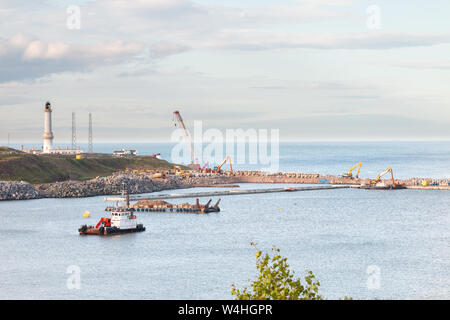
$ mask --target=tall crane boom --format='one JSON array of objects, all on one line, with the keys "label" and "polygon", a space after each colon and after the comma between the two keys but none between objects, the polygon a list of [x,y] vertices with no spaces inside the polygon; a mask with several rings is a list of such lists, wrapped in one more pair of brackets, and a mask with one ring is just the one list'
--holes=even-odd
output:
[{"label": "tall crane boom", "polygon": [[187,129],[181,116],[179,111],[174,111],[173,113],[178,122],[180,127],[183,129],[184,133],[187,143],[189,143],[190,147],[192,163],[198,167],[199,167],[197,157],[196,159],[193,143],[191,137],[188,130]]}]

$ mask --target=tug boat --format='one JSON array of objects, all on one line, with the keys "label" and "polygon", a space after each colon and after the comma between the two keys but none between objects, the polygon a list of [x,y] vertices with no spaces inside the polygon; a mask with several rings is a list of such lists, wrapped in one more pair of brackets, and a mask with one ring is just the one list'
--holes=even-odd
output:
[{"label": "tug boat", "polygon": [[136,216],[133,212],[129,207],[129,198],[127,194],[127,207],[118,207],[111,211],[111,218],[102,217],[99,221],[95,227],[93,226],[82,225],[78,230],[81,235],[109,235],[127,233],[142,232],[146,230],[142,224],[137,224]]}]

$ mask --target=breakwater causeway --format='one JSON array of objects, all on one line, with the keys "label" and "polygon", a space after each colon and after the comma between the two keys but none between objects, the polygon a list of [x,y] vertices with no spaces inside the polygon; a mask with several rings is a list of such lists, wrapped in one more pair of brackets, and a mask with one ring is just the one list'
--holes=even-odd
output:
[{"label": "breakwater causeway", "polygon": [[[0,200],[21,200],[45,198],[70,198],[89,197],[101,195],[116,195],[121,194],[123,190],[127,190],[131,194],[149,193],[166,190],[181,189],[203,186],[219,186],[240,183],[264,183],[274,184],[279,183],[310,184],[352,185],[356,186],[368,184],[371,179],[354,179],[328,175],[296,173],[268,173],[257,171],[237,171],[234,175],[224,174],[198,174],[194,173],[190,176],[171,175],[161,179],[155,179],[152,175],[131,173],[116,173],[106,177],[100,177],[83,181],[66,181],[34,185],[21,181],[0,181]],[[434,179],[435,183],[430,183],[426,186],[421,185],[427,178],[412,178],[398,181],[407,188],[416,189],[443,189],[450,190],[450,179]],[[384,181],[389,185],[389,180]]]}]

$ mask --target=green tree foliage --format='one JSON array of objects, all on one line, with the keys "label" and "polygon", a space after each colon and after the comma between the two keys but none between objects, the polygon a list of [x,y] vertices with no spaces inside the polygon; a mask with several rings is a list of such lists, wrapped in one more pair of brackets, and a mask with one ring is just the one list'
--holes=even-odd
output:
[{"label": "green tree foliage", "polygon": [[[238,300],[321,300],[322,298],[318,293],[320,282],[315,277],[312,271],[308,271],[304,279],[305,284],[303,285],[300,279],[294,279],[294,272],[291,271],[287,262],[287,258],[281,256],[279,248],[272,248],[272,255],[265,253],[257,249],[256,254],[256,266],[259,273],[258,279],[251,283],[251,289],[246,288],[238,289],[233,283],[232,290],[232,294]],[[250,244],[256,248],[253,242]]]}]

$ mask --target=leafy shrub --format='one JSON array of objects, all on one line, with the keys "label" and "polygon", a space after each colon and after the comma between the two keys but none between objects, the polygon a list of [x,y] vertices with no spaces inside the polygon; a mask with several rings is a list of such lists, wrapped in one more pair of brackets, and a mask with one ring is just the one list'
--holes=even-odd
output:
[{"label": "leafy shrub", "polygon": [[318,294],[320,283],[316,278],[312,271],[308,272],[304,279],[305,284],[302,284],[300,278],[294,280],[294,272],[290,270],[286,258],[280,255],[280,249],[276,248],[272,248],[272,254],[264,253],[256,248],[255,244],[251,243],[256,249],[256,267],[259,274],[257,279],[251,283],[251,289],[245,288],[241,289],[237,289],[233,283],[232,288],[232,295],[238,300],[321,300],[323,297]]}]

